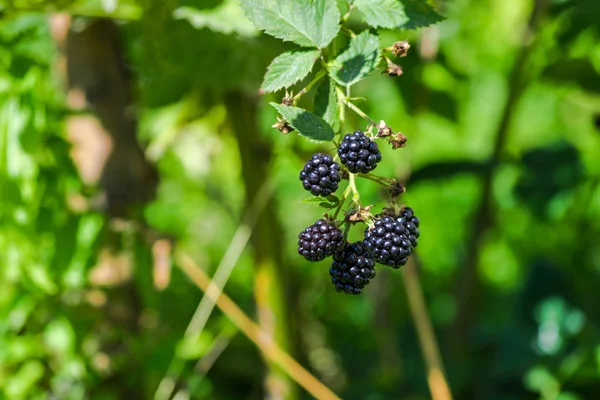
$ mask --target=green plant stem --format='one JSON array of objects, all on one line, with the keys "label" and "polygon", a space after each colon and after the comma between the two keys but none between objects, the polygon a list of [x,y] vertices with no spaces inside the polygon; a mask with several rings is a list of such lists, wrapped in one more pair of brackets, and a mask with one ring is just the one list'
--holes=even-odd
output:
[{"label": "green plant stem", "polygon": [[348,11],[342,16],[341,20],[342,24],[348,21],[349,18],[354,7],[354,4],[350,4],[349,7]]},{"label": "green plant stem", "polygon": [[396,182],[392,179],[379,176],[376,175],[359,173],[356,175],[361,178],[373,181],[387,187]]},{"label": "green plant stem", "polygon": [[344,192],[341,199],[339,204],[335,212],[334,213],[333,218],[336,219],[339,214],[339,213],[343,207],[344,204],[348,195],[351,190],[350,186],[348,186]]},{"label": "green plant stem", "polygon": [[341,32],[345,34],[351,38],[357,37],[356,36],[356,35],[353,31],[348,28],[344,26],[341,26]]},{"label": "green plant stem", "polygon": [[353,195],[352,199],[354,203],[359,203],[360,199],[360,195],[356,187],[355,178],[356,174],[349,173],[349,184],[348,188],[352,191]]},{"label": "green plant stem", "polygon": [[325,69],[321,69],[315,76],[312,81],[311,81],[293,97],[293,102],[296,103],[302,96],[308,92],[327,74],[327,70]]},{"label": "green plant stem", "polygon": [[342,133],[345,122],[345,109],[344,105],[343,94],[336,85],[337,100],[339,108],[340,126],[340,133],[341,131]]},{"label": "green plant stem", "polygon": [[336,89],[338,96],[342,103],[368,122],[373,125],[377,125],[377,123],[372,119],[364,112],[354,104],[348,100],[349,94],[345,95],[342,90],[338,87],[336,87]]},{"label": "green plant stem", "polygon": [[377,125],[377,123],[367,115],[362,110],[352,103],[351,102],[346,100],[346,105],[357,114],[369,122],[369,123],[373,125]]},{"label": "green plant stem", "polygon": [[344,236],[344,240],[347,240],[348,235],[352,224],[350,222],[346,222],[343,236]]}]

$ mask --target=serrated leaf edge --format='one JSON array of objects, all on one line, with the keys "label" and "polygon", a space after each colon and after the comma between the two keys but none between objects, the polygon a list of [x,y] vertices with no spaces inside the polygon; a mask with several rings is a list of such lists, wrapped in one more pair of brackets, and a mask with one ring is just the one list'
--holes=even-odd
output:
[{"label": "serrated leaf edge", "polygon": [[[278,91],[284,88],[288,88],[300,81],[308,76],[314,67],[315,62],[318,60],[320,54],[319,50],[306,49],[308,50],[294,50],[287,52],[281,54],[273,59],[267,68],[267,72],[263,78],[263,82],[261,85],[261,89],[266,93],[273,93]],[[267,75],[271,69],[272,66],[276,59],[283,56],[287,54],[292,54],[297,52],[315,52],[315,55],[311,68],[306,75],[298,78],[292,83],[286,86],[282,86],[277,88],[278,89],[273,89],[269,90],[264,88],[264,83]]]}]

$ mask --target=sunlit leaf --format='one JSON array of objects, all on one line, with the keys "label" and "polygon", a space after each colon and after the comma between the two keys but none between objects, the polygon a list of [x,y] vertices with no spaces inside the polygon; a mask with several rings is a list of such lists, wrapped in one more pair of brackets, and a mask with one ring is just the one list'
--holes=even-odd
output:
[{"label": "sunlit leaf", "polygon": [[319,56],[319,51],[315,50],[307,51],[294,51],[281,54],[272,61],[267,70],[262,86],[262,90],[266,92],[273,92],[283,88],[286,88],[291,86],[308,75],[312,69],[315,62]]},{"label": "sunlit leaf", "polygon": [[301,46],[323,48],[327,46],[336,36],[340,28],[339,24],[340,14],[335,0],[241,0],[242,6],[247,15],[260,30],[285,41],[291,41]]},{"label": "sunlit leaf", "polygon": [[336,58],[329,69],[330,76],[341,85],[350,86],[358,82],[366,77],[375,70],[380,60],[381,55],[379,47],[379,41],[377,36],[366,31],[360,34],[351,40],[349,47]]},{"label": "sunlit leaf", "polygon": [[418,29],[444,20],[426,0],[355,0],[354,4],[361,13],[366,22],[372,27]]},{"label": "sunlit leaf", "polygon": [[338,197],[334,195],[330,195],[325,198],[320,196],[316,196],[308,198],[302,200],[301,203],[315,205],[327,209],[332,209],[338,207],[340,201]]},{"label": "sunlit leaf", "polygon": [[283,105],[271,102],[271,104],[281,115],[299,134],[316,141],[327,141],[333,139],[334,135],[334,132],[331,126],[321,118],[316,115],[301,108]]},{"label": "sunlit leaf", "polygon": [[172,12],[175,19],[182,19],[186,20],[194,27],[198,29],[206,28],[218,33],[229,34],[235,33],[242,36],[251,37],[256,36],[259,32],[255,29],[253,24],[244,14],[237,0],[225,0],[222,4],[214,8],[208,9],[199,9],[188,6],[183,6],[179,7]]}]

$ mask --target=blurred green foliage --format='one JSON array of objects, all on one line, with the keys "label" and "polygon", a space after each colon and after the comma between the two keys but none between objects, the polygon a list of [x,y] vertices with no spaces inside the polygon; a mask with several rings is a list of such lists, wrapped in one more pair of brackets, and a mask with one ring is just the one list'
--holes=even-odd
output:
[{"label": "blurred green foliage", "polygon": [[[151,250],[141,231],[115,228],[102,209],[73,207],[73,198],[90,203],[101,188],[84,186],[72,161],[64,121],[75,113],[66,106],[64,88],[56,70],[57,53],[44,11],[64,11],[74,14],[73,26],[101,16],[117,18],[136,95],[135,113],[139,121],[138,137],[148,159],[157,165],[161,182],[155,200],[145,208],[139,224],[171,239],[211,274],[223,257],[243,215],[247,202],[238,137],[230,121],[245,117],[226,105],[227,96],[244,94],[259,101],[260,139],[272,149],[268,178],[275,182],[276,217],[281,224],[280,242],[287,279],[292,350],[299,361],[344,399],[428,399],[425,370],[399,275],[382,268],[363,296],[350,298],[336,293],[328,281],[327,262],[309,265],[296,255],[296,234],[321,215],[315,206],[300,203],[306,195],[296,177],[305,159],[314,151],[332,149],[271,129],[277,114],[268,102],[281,100],[277,95],[257,95],[266,67],[275,55],[295,47],[258,34],[233,1],[0,1],[0,399],[90,399],[151,398],[174,357],[186,361],[176,388],[186,390],[190,398],[245,399],[264,397],[264,363],[258,351],[217,311],[199,337],[184,337],[184,331],[202,294],[175,268],[166,291],[153,289]],[[595,399],[600,391],[600,170],[600,133],[594,119],[600,110],[600,8],[594,0],[545,1],[536,35],[523,39],[536,0],[448,0],[436,5],[447,21],[419,32],[380,30],[381,44],[407,39],[413,43],[400,78],[374,75],[356,85],[354,95],[367,98],[361,108],[409,137],[405,150],[384,149],[378,174],[407,178],[406,200],[422,220],[418,252],[422,284],[456,399]],[[102,251],[109,243],[133,258],[134,272],[127,286],[100,285],[90,280],[90,270],[102,262]],[[249,247],[241,256],[225,290],[245,311],[254,316],[254,254],[262,250]],[[475,309],[473,324],[457,339],[453,326],[461,312],[462,271],[474,248],[479,299],[466,305]],[[373,182],[358,182],[364,204],[381,204],[383,195]],[[473,238],[488,179],[490,200],[483,205],[487,222]],[[197,360],[220,354],[206,372],[193,370]],[[349,116],[345,129],[364,128],[364,122]],[[525,62],[519,81],[512,78],[524,51]],[[466,343],[466,354],[453,352],[457,340]],[[350,237],[359,240],[361,233],[355,228]]]}]

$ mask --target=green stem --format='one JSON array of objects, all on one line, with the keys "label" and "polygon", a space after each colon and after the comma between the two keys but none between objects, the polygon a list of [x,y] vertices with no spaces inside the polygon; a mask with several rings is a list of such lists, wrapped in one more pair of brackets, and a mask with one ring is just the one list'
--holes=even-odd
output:
[{"label": "green stem", "polygon": [[301,97],[312,89],[314,85],[318,83],[327,73],[327,70],[323,69],[322,69],[315,75],[314,79],[310,82],[301,90],[293,97],[293,102],[296,103]]},{"label": "green stem", "polygon": [[361,117],[373,125],[377,125],[378,124],[359,108],[351,102],[349,101],[347,97],[339,87],[336,87],[337,95],[338,93],[338,98],[341,99],[341,102]]},{"label": "green stem", "polygon": [[350,186],[348,186],[344,192],[341,199],[339,204],[333,216],[334,219],[337,219],[337,217],[343,206],[349,193],[351,190]]},{"label": "green stem", "polygon": [[346,225],[344,231],[344,240],[347,240],[349,232],[350,229],[352,224],[348,222],[346,222]]},{"label": "green stem", "polygon": [[337,97],[338,101],[339,108],[340,124],[340,133],[341,131],[342,133],[345,122],[345,113],[344,100],[344,96],[340,89],[336,86]]},{"label": "green stem", "polygon": [[373,125],[377,125],[378,124],[359,108],[355,105],[349,101],[346,100],[346,105],[357,114],[367,121],[371,124]]},{"label": "green stem", "polygon": [[341,32],[347,35],[351,38],[357,37],[356,36],[356,35],[353,31],[348,28],[344,26],[341,26]]},{"label": "green stem", "polygon": [[355,179],[356,175],[351,173],[349,173],[349,184],[348,188],[352,191],[353,195],[352,199],[354,203],[359,204],[360,199],[360,195],[356,187]]},{"label": "green stem", "polygon": [[354,4],[351,4],[349,7],[348,11],[345,13],[341,20],[342,24],[343,23],[347,22],[349,18],[354,7]]},{"label": "green stem", "polygon": [[384,186],[389,186],[395,182],[393,179],[383,177],[375,175],[369,174],[358,173],[357,176],[361,178],[373,181],[378,183]]}]

